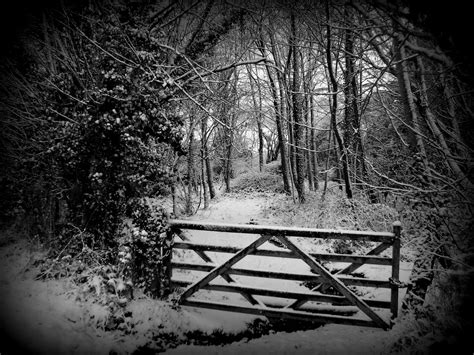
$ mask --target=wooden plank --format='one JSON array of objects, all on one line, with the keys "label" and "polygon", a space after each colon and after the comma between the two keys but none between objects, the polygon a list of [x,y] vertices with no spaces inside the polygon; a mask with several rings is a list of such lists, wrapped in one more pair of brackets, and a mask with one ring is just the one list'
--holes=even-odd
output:
[{"label": "wooden plank", "polygon": [[340,281],[309,255],[303,251],[285,237],[283,236],[276,236],[282,243],[301,257],[311,268],[313,270],[317,272],[339,292],[355,305],[379,326],[384,329],[388,329],[389,325],[362,300],[352,291]]},{"label": "wooden plank", "polygon": [[[319,304],[313,304],[307,304],[301,309],[298,310],[300,311],[316,313],[331,314],[348,316],[352,316],[356,314],[360,311],[356,306],[348,306]],[[266,307],[280,309],[282,310],[287,309],[282,304],[277,302],[273,302],[267,298],[265,303]]]},{"label": "wooden plank", "polygon": [[205,222],[196,222],[176,219],[172,219],[168,221],[171,227],[194,230],[213,231],[217,232],[240,233],[267,235],[295,236],[312,238],[335,239],[358,240],[364,240],[380,242],[392,242],[394,238],[393,233],[389,232],[356,231],[344,230],[317,229],[276,226],[248,225],[211,223]]},{"label": "wooden plank", "polygon": [[[368,255],[355,255],[343,254],[321,253],[310,253],[311,256],[319,260],[324,261],[347,262],[358,264],[354,270],[364,264],[388,265],[392,265],[392,260],[388,257],[384,257]],[[175,242],[173,246],[174,248],[192,250],[201,252],[205,251],[225,253],[237,253],[240,249],[236,247],[211,245],[187,242]],[[284,250],[276,250],[260,249],[255,251],[252,255],[271,257],[294,258],[299,258],[292,252]],[[383,243],[386,249],[392,245]],[[351,272],[343,272],[347,274]]]},{"label": "wooden plank", "polygon": [[[207,255],[205,253],[203,250],[196,249],[192,249],[198,256],[206,262],[211,263],[212,263],[212,259]],[[247,301],[253,305],[258,304],[259,304],[263,305],[251,295],[250,294],[242,293],[242,295]],[[180,230],[178,229],[174,231],[176,232],[174,233],[178,235],[178,237],[185,241],[189,242],[189,238]],[[229,283],[235,282],[231,276],[227,274],[222,274],[221,277]]]},{"label": "wooden plank", "polygon": [[[400,239],[401,233],[401,222],[397,221],[393,223],[393,231],[395,235],[395,240],[393,244],[392,261],[393,263],[392,268],[392,281],[399,282],[400,270],[400,251],[401,243]],[[391,290],[391,306],[392,320],[398,316],[399,290],[398,286],[395,284],[393,284]]]},{"label": "wooden plank", "polygon": [[200,280],[188,287],[180,297],[180,302],[181,302],[198,290],[200,288],[208,284],[212,280],[218,276],[224,273],[233,265],[251,253],[257,248],[271,238],[271,235],[262,235],[262,236],[241,250],[221,265],[217,266]]},{"label": "wooden plank", "polygon": [[[202,250],[197,249],[193,249],[196,253],[199,256],[206,262],[212,262],[212,258],[211,260]],[[186,242],[189,242],[190,240],[184,233],[184,232],[178,229],[175,229],[175,234],[181,239]],[[173,244],[173,248],[177,247],[174,245],[176,244],[180,244],[179,242]]]},{"label": "wooden plank", "polygon": [[248,314],[261,315],[268,318],[285,319],[291,319],[309,321],[320,323],[333,323],[354,325],[372,327],[377,327],[374,321],[356,318],[346,317],[338,315],[333,315],[312,313],[304,311],[284,310],[269,308],[260,306],[246,307],[238,305],[204,301],[184,300],[182,305],[195,307],[212,309],[232,312],[236,312]]},{"label": "wooden plank", "polygon": [[[323,280],[319,274],[299,274],[279,272],[259,270],[255,270],[240,268],[231,268],[226,271],[226,273],[235,275],[255,277],[270,278],[286,280],[303,281],[310,281],[317,282]],[[345,284],[351,286],[375,287],[380,288],[391,288],[390,282],[387,280],[367,279],[341,275],[337,277]],[[171,267],[178,269],[183,269],[209,272],[218,265],[213,264],[202,264],[178,262],[173,262]]]},{"label": "wooden plank", "polygon": [[[233,283],[234,284],[208,284],[200,289],[215,291],[219,291],[237,293],[246,292],[255,295],[257,295],[293,299],[301,298],[303,297],[316,302],[323,302],[340,305],[346,305],[351,303],[343,296],[332,295],[320,294],[322,293],[306,292],[285,291],[256,287],[251,287]],[[373,307],[380,308],[389,309],[391,304],[390,301],[377,300],[371,299],[363,299],[367,304]],[[191,281],[172,279],[172,284],[176,287],[185,287],[191,284]]]},{"label": "wooden plank", "polygon": [[[362,258],[361,262],[357,261],[353,262],[353,263],[342,270],[338,273],[345,274],[349,274],[355,271],[359,268],[365,264],[368,264],[372,263],[368,261],[363,261],[363,259]],[[392,245],[388,243],[381,243],[375,248],[370,251],[366,254],[368,260],[372,259],[368,256],[371,255],[377,255],[379,254],[388,248]],[[391,262],[392,262],[391,258],[389,258],[377,257],[382,259],[386,259]],[[384,264],[382,265],[386,265],[388,264]]]}]

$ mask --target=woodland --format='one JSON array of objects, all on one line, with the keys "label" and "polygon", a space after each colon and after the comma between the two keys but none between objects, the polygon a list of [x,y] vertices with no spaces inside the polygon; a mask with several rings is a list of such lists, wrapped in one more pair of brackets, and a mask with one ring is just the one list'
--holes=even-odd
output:
[{"label": "woodland", "polygon": [[[473,217],[474,172],[472,155],[474,148],[473,58],[464,36],[469,20],[466,8],[428,2],[328,0],[196,1],[113,0],[52,3],[22,11],[22,20],[11,27],[15,35],[4,45],[1,62],[0,97],[0,216],[2,228],[43,244],[49,252],[43,263],[42,279],[63,277],[61,271],[79,261],[86,267],[115,267],[128,293],[137,288],[154,297],[166,297],[166,287],[158,287],[153,270],[160,266],[159,248],[167,243],[167,219],[191,216],[225,194],[281,193],[299,214],[329,198],[337,191],[347,213],[392,208],[403,227],[402,243],[412,248],[415,265],[404,308],[410,322],[417,323],[416,334],[400,339],[396,351],[410,352],[419,337],[435,334],[422,353],[431,353],[442,345],[451,350],[469,346],[472,354],[473,308],[471,300],[474,268]],[[125,225],[130,219],[151,237],[146,239]],[[149,199],[161,202],[161,208],[150,208]],[[351,229],[371,229],[370,224]]]}]

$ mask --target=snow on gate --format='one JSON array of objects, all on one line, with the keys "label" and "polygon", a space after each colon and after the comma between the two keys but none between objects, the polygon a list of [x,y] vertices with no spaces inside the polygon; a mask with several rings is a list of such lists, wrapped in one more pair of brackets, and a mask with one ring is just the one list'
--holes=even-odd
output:
[{"label": "snow on gate", "polygon": [[[252,225],[202,223],[172,219],[170,223],[175,235],[172,265],[173,271],[172,284],[185,289],[179,301],[183,305],[259,315],[274,318],[302,319],[325,323],[338,323],[389,328],[391,319],[397,317],[400,300],[400,287],[404,285],[400,280],[400,222],[394,222],[393,232],[367,232]],[[322,239],[362,240],[371,242],[375,245],[368,253],[360,255],[328,253],[322,252],[323,244],[313,244],[315,238]],[[402,281],[406,281],[411,268],[402,264]],[[387,257],[379,255],[386,250],[392,250]]]}]

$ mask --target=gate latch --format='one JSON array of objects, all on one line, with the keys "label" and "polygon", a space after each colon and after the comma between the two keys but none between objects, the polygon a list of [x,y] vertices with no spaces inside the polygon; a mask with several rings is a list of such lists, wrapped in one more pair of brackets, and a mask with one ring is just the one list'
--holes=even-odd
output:
[{"label": "gate latch", "polygon": [[395,286],[399,288],[407,288],[409,285],[409,283],[401,282],[400,280],[396,280],[390,277],[389,280],[390,285]]}]

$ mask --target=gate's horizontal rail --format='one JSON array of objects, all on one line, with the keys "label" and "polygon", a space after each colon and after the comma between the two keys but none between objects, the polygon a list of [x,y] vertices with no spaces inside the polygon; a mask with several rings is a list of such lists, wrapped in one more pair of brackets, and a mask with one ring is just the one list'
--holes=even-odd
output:
[{"label": "gate's horizontal rail", "polygon": [[[365,255],[332,254],[328,253],[310,253],[311,256],[322,261],[329,261],[344,262],[360,264],[392,265],[392,259],[388,257]],[[173,247],[177,249],[184,249],[198,251],[205,251],[227,253],[234,253],[239,252],[240,248],[228,246],[222,246],[201,244],[188,242],[175,242]],[[288,258],[294,258],[298,259],[299,257],[290,251],[280,250],[272,250],[258,249],[251,255]]]},{"label": "gate's horizontal rail", "polygon": [[182,303],[184,305],[211,309],[220,310],[250,314],[261,315],[269,318],[305,320],[324,323],[333,323],[355,325],[373,327],[378,327],[372,320],[367,320],[334,315],[311,313],[304,311],[286,310],[282,310],[259,306],[255,306],[250,308],[236,305],[205,301],[184,300]]},{"label": "gate's horizontal rail", "polygon": [[393,243],[395,236],[392,232],[354,231],[342,230],[317,229],[278,226],[246,225],[234,224],[225,224],[202,222],[197,222],[174,219],[170,219],[169,225],[176,228],[194,230],[199,230],[220,232],[253,234],[266,235],[272,235],[293,236],[314,238],[333,239],[362,240]]},{"label": "gate's horizontal rail", "polygon": [[[241,268],[231,268],[225,273],[236,275],[256,277],[270,278],[287,280],[320,282],[324,280],[317,274],[297,274],[269,271],[245,269]],[[376,287],[379,288],[391,288],[391,283],[387,280],[368,279],[338,275],[334,275],[346,285],[351,286]],[[218,265],[210,264],[182,263],[183,262],[172,262],[172,267],[175,269],[183,269],[208,272],[215,268]]]},{"label": "gate's horizontal rail", "polygon": [[[305,292],[283,291],[278,290],[254,287],[245,286],[234,283],[232,284],[209,284],[200,289],[215,291],[221,291],[237,293],[245,292],[256,295],[294,299],[298,299],[303,298],[309,301],[326,302],[336,304],[346,305],[351,303],[343,296],[329,295],[312,292]],[[380,308],[390,308],[390,301],[377,300],[371,299],[362,299],[370,306]],[[191,282],[182,280],[172,279],[172,285],[179,287],[185,287],[192,283]]]}]

